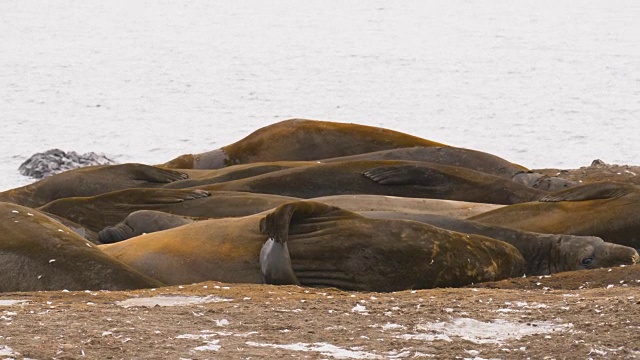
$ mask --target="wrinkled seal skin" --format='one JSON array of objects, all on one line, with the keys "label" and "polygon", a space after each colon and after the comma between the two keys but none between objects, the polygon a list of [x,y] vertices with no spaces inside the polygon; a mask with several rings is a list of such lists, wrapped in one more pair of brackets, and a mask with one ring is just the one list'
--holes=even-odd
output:
[{"label": "wrinkled seal skin", "polygon": [[[286,259],[263,253],[263,258],[277,263],[260,264],[260,255],[264,244],[270,239],[281,244],[286,242],[292,268],[298,283],[307,286],[332,286],[348,290],[383,291],[453,286],[523,275],[524,260],[514,247],[501,241],[474,235],[465,235],[410,221],[368,219],[348,211],[316,202],[298,201],[280,206],[266,215],[258,214],[247,217],[205,220],[163,231],[139,236],[114,244],[100,245],[104,251],[141,272],[168,284],[181,284],[212,280],[227,282],[262,283],[272,268],[286,270]],[[289,283],[272,277],[271,283]]]},{"label": "wrinkled seal skin", "polygon": [[542,234],[495,226],[484,225],[473,221],[432,214],[404,213],[389,211],[371,211],[359,213],[365,217],[380,218],[414,220],[449,230],[464,233],[481,235],[507,242],[519,250],[526,262],[526,275],[546,275],[558,272],[580,270],[627,265],[632,265],[638,262],[640,258],[636,250],[630,247],[606,242],[597,237],[585,236]]},{"label": "wrinkled seal skin", "polygon": [[210,191],[242,191],[282,195],[308,199],[321,196],[355,194],[365,194],[442,199],[497,204],[511,204],[535,200],[548,193],[530,188],[499,177],[459,167],[420,162],[400,161],[349,161],[316,165],[277,171],[244,179],[197,187]]},{"label": "wrinkled seal skin", "polygon": [[539,202],[533,202],[508,206],[468,218],[484,224],[503,226],[528,231],[544,233],[595,236],[600,237],[605,241],[640,249],[640,188],[634,185],[606,182],[588,184],[554,193],[546,197],[541,198]]},{"label": "wrinkled seal skin", "polygon": [[[142,203],[134,205],[110,203],[106,206],[98,207],[96,202],[91,204],[94,213],[109,214],[110,222],[114,219],[113,214],[119,214],[118,218],[134,208],[157,208],[163,211],[147,210],[139,210],[132,212],[120,222],[112,226],[107,226],[99,232],[99,243],[113,243],[146,233],[150,233],[165,230],[206,218],[234,217],[252,215],[298,199],[274,195],[256,194],[240,192],[213,192],[209,198],[183,204],[174,208],[164,205],[158,206],[148,203]],[[356,212],[378,209],[397,214],[404,212],[415,214],[433,213],[462,218],[504,206],[499,205],[416,198],[405,198],[374,195],[344,195],[315,198],[310,200]],[[62,210],[74,210],[66,216],[73,217],[78,211],[77,207],[70,205],[67,199],[53,202],[61,205]],[[138,189],[134,191],[159,192],[162,190]],[[192,216],[175,215],[175,213],[188,213]],[[101,195],[94,200],[104,199],[108,195]],[[133,189],[120,192],[121,193],[133,193]],[[76,201],[83,198],[74,198]],[[102,221],[105,217],[99,217]]]},{"label": "wrinkled seal skin", "polygon": [[186,179],[187,175],[181,172],[140,164],[131,163],[116,165],[94,166],[76,169],[50,176],[35,183],[0,193],[0,201],[10,202],[35,208],[57,199],[76,196],[85,197],[130,188],[155,188],[174,181]]},{"label": "wrinkled seal skin", "polygon": [[0,291],[5,292],[23,291],[68,290],[123,290],[164,286],[160,282],[141,274],[124,264],[103,253],[94,245],[77,235],[70,229],[36,210],[10,203],[0,203],[0,278]]},{"label": "wrinkled seal skin", "polygon": [[403,147],[424,146],[445,146],[442,144],[403,133],[382,128],[354,124],[302,119],[289,119],[259,129],[237,142],[206,153],[183,155],[162,165],[169,168],[198,169],[212,169],[224,167],[230,165],[287,160],[316,160],[358,154]]}]

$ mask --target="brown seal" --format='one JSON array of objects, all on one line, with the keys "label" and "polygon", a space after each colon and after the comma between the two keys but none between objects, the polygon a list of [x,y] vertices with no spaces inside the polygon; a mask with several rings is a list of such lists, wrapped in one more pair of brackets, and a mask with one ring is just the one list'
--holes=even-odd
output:
[{"label": "brown seal", "polygon": [[12,291],[79,290],[118,290],[144,288],[163,286],[160,282],[141,274],[128,266],[105,254],[94,245],[81,237],[65,226],[36,210],[10,203],[1,202],[0,210],[0,291],[6,292]]},{"label": "brown seal", "polygon": [[295,198],[275,195],[219,191],[213,192],[197,189],[127,189],[90,197],[76,197],[60,199],[49,203],[38,209],[68,219],[96,232],[108,226],[114,225],[122,221],[130,214],[139,210],[154,210],[191,217],[217,218],[246,216],[274,208],[284,203],[299,199]]},{"label": "brown seal", "polygon": [[445,145],[400,132],[377,127],[354,124],[302,119],[290,119],[266,126],[255,131],[246,137],[232,144],[205,153],[183,155],[162,165],[169,168],[196,169],[215,169],[230,165],[287,160],[316,160],[371,152],[396,148],[419,146],[427,147]]},{"label": "brown seal", "polygon": [[508,206],[471,217],[470,219],[484,224],[495,225],[542,233],[581,235],[599,237],[606,241],[636,248],[640,248],[640,186],[608,182],[599,182],[584,185],[557,192],[540,199],[541,201]]},{"label": "brown seal", "polygon": [[[187,203],[164,204],[153,202],[153,195],[167,197],[163,190],[151,189],[131,189],[90,198],[73,198],[57,200],[47,205],[46,209],[71,218],[77,219],[93,227],[106,226],[99,233],[99,243],[113,243],[144,234],[168,229],[206,218],[213,218],[245,216],[268,210],[285,203],[297,200],[296,198],[241,192],[213,192],[210,197],[196,199]],[[339,195],[310,199],[312,200],[356,212],[376,210],[382,210],[395,213],[423,214],[428,213],[452,216],[462,218],[504,206],[499,205],[419,198],[406,198],[376,195]],[[122,199],[140,199],[139,192],[143,192],[147,195],[144,201],[126,204],[115,200],[116,196]],[[115,225],[115,221],[125,216],[123,220]],[[188,216],[177,214],[190,214]]]},{"label": "brown seal", "polygon": [[[227,282],[266,283],[298,283],[307,286],[331,286],[349,290],[380,291],[456,286],[477,282],[522,275],[524,262],[517,249],[507,243],[476,235],[464,235],[412,221],[368,219],[346,210],[311,201],[299,201],[282,205],[268,213],[236,218],[204,220],[172,229],[136,237],[117,243],[100,246],[104,251],[134,268],[167,284],[181,284],[212,280]],[[260,257],[261,250],[269,239],[279,244],[273,251],[265,250]],[[288,251],[281,251],[283,244],[287,244]],[[289,261],[292,269],[286,269]]]},{"label": "brown seal", "polygon": [[605,242],[600,238],[592,236],[578,236],[559,234],[543,234],[513,229],[497,226],[486,225],[472,221],[434,214],[387,211],[366,211],[359,214],[369,217],[378,218],[411,220],[425,223],[452,231],[486,236],[509,243],[519,250],[526,262],[526,275],[547,275],[552,273],[628,265],[633,265],[639,261],[640,257],[635,249],[626,246]]},{"label": "brown seal", "polygon": [[322,196],[356,194],[365,194],[442,199],[495,204],[511,204],[535,200],[547,194],[546,192],[524,186],[502,178],[464,168],[423,162],[401,161],[381,161],[353,161],[330,163],[321,163],[311,166],[286,169],[244,179],[197,187],[210,191],[241,191],[289,196],[308,199]]},{"label": "brown seal", "polygon": [[320,160],[324,163],[363,160],[394,160],[417,161],[462,167],[481,172],[508,179],[512,179],[515,175],[529,170],[521,165],[515,164],[497,156],[479,151],[450,146],[433,146],[429,147],[410,147],[385,150],[361,154]]},{"label": "brown seal", "polygon": [[156,188],[171,182],[188,178],[186,174],[181,172],[140,164],[129,163],[129,164],[94,166],[76,169],[53,175],[32,184],[6,191],[0,193],[0,201],[11,202],[30,207],[38,207],[56,199],[79,196],[84,197],[130,188]]}]

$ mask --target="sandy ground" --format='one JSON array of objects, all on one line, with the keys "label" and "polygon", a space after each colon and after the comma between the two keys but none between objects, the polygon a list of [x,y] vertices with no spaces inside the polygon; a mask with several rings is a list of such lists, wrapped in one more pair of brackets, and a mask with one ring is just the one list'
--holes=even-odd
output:
[{"label": "sandy ground", "polygon": [[[608,269],[562,273],[546,277],[526,277],[456,289],[437,289],[388,293],[345,292],[340,290],[281,286],[205,283],[149,290],[114,292],[68,292],[0,293],[0,358],[70,359],[261,359],[265,358],[354,359],[456,358],[481,359],[627,359],[640,358],[640,265]],[[640,184],[640,167],[598,165],[569,171],[545,170],[550,174],[583,181],[613,179]]]}]

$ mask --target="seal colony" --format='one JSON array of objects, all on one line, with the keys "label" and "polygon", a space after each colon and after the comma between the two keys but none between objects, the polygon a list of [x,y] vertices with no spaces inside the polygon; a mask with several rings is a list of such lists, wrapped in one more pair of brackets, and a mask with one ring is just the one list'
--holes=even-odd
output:
[{"label": "seal colony", "polygon": [[160,165],[134,164],[90,166],[53,175],[32,184],[0,193],[0,255],[3,259],[0,291],[75,289],[128,289],[192,283],[211,280],[247,283],[286,284],[364,291],[392,291],[441,287],[456,287],[516,277],[635,264],[639,261],[640,200],[638,186],[610,182],[582,183],[536,172],[488,153],[446,145],[388,129],[325,121],[293,119],[267,126],[232,144],[205,153],[181,155]]}]

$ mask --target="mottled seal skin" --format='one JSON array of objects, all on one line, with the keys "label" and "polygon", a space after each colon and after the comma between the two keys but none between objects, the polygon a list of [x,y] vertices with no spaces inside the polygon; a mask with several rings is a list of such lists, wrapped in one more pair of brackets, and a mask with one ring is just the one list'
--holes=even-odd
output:
[{"label": "mottled seal skin", "polygon": [[519,250],[526,262],[526,275],[547,275],[552,273],[636,264],[640,259],[636,250],[630,247],[606,242],[600,238],[591,236],[578,236],[557,234],[541,234],[496,226],[484,225],[473,221],[432,214],[404,213],[389,211],[370,211],[359,213],[364,216],[375,218],[400,219],[417,221],[453,231],[464,233],[481,235],[507,242]]},{"label": "mottled seal skin", "polygon": [[[116,202],[109,202],[104,206],[98,206],[98,200],[134,192],[160,192],[160,190],[134,189],[108,195],[101,195],[90,205],[94,214],[108,214],[109,222],[114,220],[114,213],[119,218],[134,208],[155,208],[163,211],[147,210],[139,210],[132,212],[120,222],[112,226],[107,226],[99,232],[99,243],[113,243],[146,233],[150,233],[165,230],[206,218],[234,217],[251,215],[274,208],[282,204],[297,200],[296,198],[240,192],[213,192],[210,198],[187,203],[174,207],[166,205],[154,206],[150,202],[133,204],[120,204]],[[485,204],[443,200],[416,198],[405,198],[375,195],[342,195],[316,198],[312,200],[356,212],[378,209],[397,214],[402,213],[420,214],[431,213],[464,218],[468,216],[504,206],[504,205]],[[71,209],[72,213],[65,216],[77,217],[73,214],[78,212],[77,206],[68,204],[73,200],[77,201],[82,198],[74,198],[55,201],[65,211]],[[192,216],[179,215],[175,213],[188,213]],[[105,216],[99,216],[98,220],[104,220]],[[134,194],[131,198],[138,197]]]},{"label": "mottled seal skin", "polygon": [[186,179],[187,175],[181,172],[140,164],[128,163],[130,164],[95,166],[75,169],[48,177],[35,183],[0,193],[0,201],[11,202],[30,207],[38,207],[57,199],[78,196],[82,197],[98,195],[104,193],[130,188],[155,188],[174,181]]},{"label": "mottled seal skin", "polygon": [[419,146],[427,147],[432,146],[445,146],[442,144],[407,134],[382,128],[363,125],[304,119],[289,119],[259,129],[237,142],[206,153],[183,155],[162,165],[171,168],[215,169],[230,165],[287,160],[316,160],[371,152],[396,148]]},{"label": "mottled seal skin", "polygon": [[502,178],[464,168],[422,162],[400,161],[347,161],[349,162],[321,163],[311,166],[277,171],[244,179],[197,187],[210,191],[242,191],[290,196],[307,199],[317,197],[333,195],[364,194],[430,198],[497,204],[511,204],[535,200],[548,193],[530,188]]},{"label": "mottled seal skin", "polygon": [[640,192],[638,186],[626,184],[606,182],[588,184],[554,193],[546,197],[541,198],[539,202],[533,202],[508,206],[471,217],[469,219],[485,224],[503,226],[522,230],[543,233],[581,235],[586,236],[596,236],[601,238],[605,241],[632,247],[636,249],[640,249]]},{"label": "mottled seal skin", "polygon": [[74,290],[123,290],[164,286],[163,284],[138,272],[104,253],[93,244],[84,239],[65,226],[36,210],[10,203],[1,202],[0,210],[0,292],[17,291]]},{"label": "mottled seal skin", "polygon": [[[270,276],[286,273],[286,260],[277,254],[287,254],[280,246],[275,254],[263,253],[261,258],[272,263],[260,264],[261,250],[270,238],[279,245],[286,243],[292,269],[299,284],[307,286],[330,286],[348,290],[381,291],[457,286],[522,275],[524,261],[517,249],[507,243],[476,235],[464,235],[412,221],[368,219],[348,211],[316,202],[299,201],[285,204],[267,213],[238,218],[204,220],[172,229],[144,235],[113,244],[99,246],[107,253],[141,272],[168,284],[181,284],[212,280],[227,282],[260,283]],[[286,279],[271,278],[269,282],[282,284],[289,283]]]},{"label": "mottled seal skin", "polygon": [[246,216],[274,208],[284,203],[299,199],[296,198],[265,194],[255,194],[243,192],[211,192],[199,189],[127,189],[90,197],[80,197],[59,199],[43,206],[38,209],[73,221],[93,231],[99,232],[106,227],[114,225],[122,221],[130,214],[139,210],[154,210],[191,217],[202,217],[213,218]]}]

